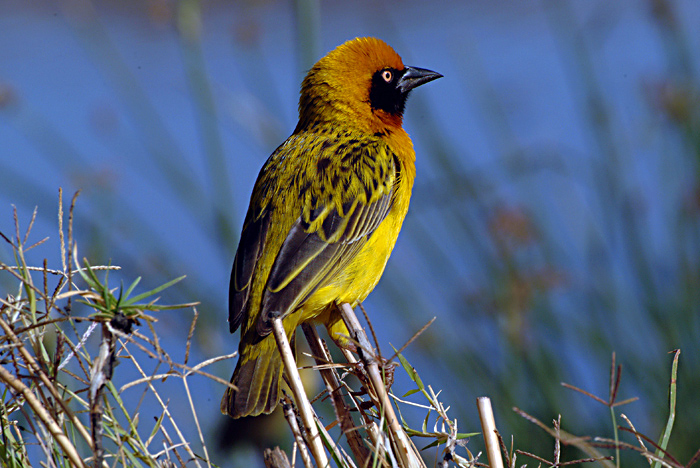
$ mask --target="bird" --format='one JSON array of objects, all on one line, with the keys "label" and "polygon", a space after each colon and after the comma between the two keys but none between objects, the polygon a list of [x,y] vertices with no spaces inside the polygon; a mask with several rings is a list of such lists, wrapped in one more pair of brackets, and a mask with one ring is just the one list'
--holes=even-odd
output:
[{"label": "bird", "polygon": [[235,418],[271,413],[280,401],[284,366],[272,331],[272,320],[278,316],[293,348],[296,326],[309,321],[325,325],[332,339],[341,346],[348,345],[348,331],[339,314],[338,305],[347,302],[353,307],[364,300],[377,284],[393,249],[408,209],[415,176],[415,153],[411,139],[402,126],[405,103],[412,89],[443,76],[433,71],[404,65],[400,56],[384,41],[370,36],[347,41],[328,53],[309,70],[302,83],[299,101],[299,120],[291,136],[272,153],[260,171],[253,189],[234,260],[229,285],[229,327],[232,334],[240,327],[239,357],[231,382],[235,388],[228,387],[221,401],[221,412]]}]

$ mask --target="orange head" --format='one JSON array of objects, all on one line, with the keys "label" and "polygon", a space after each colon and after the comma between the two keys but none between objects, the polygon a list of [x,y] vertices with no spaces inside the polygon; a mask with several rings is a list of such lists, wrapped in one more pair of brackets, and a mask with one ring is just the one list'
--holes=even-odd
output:
[{"label": "orange head", "polygon": [[423,69],[404,66],[400,56],[388,45],[379,39],[368,37],[351,40],[339,46],[317,62],[308,73],[302,84],[299,106],[299,121],[297,131],[308,129],[320,125],[341,125],[372,133],[391,131],[402,124],[402,116],[406,100],[410,91],[417,86],[441,77],[438,73]]}]

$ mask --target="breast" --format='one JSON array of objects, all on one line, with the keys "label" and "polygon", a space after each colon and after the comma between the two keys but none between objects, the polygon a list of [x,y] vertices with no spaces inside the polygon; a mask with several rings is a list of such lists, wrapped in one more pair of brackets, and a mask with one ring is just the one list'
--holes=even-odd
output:
[{"label": "breast", "polygon": [[412,158],[407,161],[399,156],[401,168],[391,211],[370,237],[368,241],[352,262],[338,275],[325,286],[318,289],[306,302],[303,321],[316,317],[329,304],[335,302],[341,303],[345,302],[350,303],[353,307],[364,300],[375,287],[379,281],[395,245],[409,206],[415,171]]}]

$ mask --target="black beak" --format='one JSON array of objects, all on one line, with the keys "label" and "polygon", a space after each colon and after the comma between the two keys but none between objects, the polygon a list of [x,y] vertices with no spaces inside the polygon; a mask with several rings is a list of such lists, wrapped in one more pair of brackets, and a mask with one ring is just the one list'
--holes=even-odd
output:
[{"label": "black beak", "polygon": [[397,88],[403,93],[407,93],[414,88],[431,81],[443,77],[441,74],[430,70],[414,67],[406,67],[397,84]]}]

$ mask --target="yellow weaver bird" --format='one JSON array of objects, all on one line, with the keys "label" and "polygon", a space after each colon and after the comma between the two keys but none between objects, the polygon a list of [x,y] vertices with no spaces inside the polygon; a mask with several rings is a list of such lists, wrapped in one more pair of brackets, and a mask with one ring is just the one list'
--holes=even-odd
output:
[{"label": "yellow weaver bird", "polygon": [[231,381],[238,389],[227,389],[221,403],[221,411],[235,418],[273,412],[280,398],[283,363],[270,327],[273,317],[281,317],[288,338],[293,346],[295,330],[300,323],[311,320],[325,324],[331,336],[340,344],[348,332],[337,311],[337,305],[346,302],[354,307],[366,298],[378,282],[395,243],[408,209],[415,173],[415,154],[411,140],[402,127],[402,116],[407,98],[411,89],[443,76],[435,72],[403,65],[401,58],[390,46],[377,38],[357,38],[341,45],[317,62],[302,82],[299,106],[299,121],[292,135],[272,153],[260,172],[254,187],[231,274],[229,294],[229,322],[231,334],[241,327],[239,359]]}]

